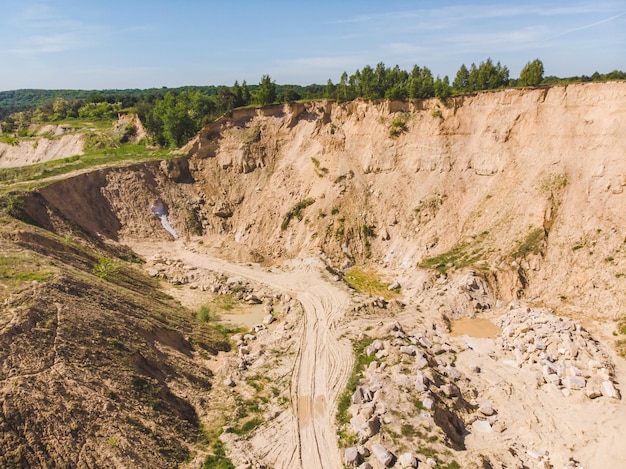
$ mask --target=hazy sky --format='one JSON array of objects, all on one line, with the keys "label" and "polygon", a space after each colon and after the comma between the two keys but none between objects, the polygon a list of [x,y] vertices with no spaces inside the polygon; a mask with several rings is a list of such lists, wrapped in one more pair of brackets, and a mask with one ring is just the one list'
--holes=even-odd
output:
[{"label": "hazy sky", "polygon": [[314,1],[284,0],[215,0],[2,0],[0,6],[0,90],[27,88],[77,88],[84,89],[170,87],[186,85],[232,84],[236,80],[257,84],[263,74],[268,74],[279,84],[301,84],[337,82],[344,70],[350,74],[368,64],[374,66],[379,62],[408,69],[415,64],[428,66],[434,74],[454,76],[461,64],[479,63],[489,57],[509,67],[512,77],[516,77],[525,63],[536,58],[543,60],[546,75],[569,76],[626,69],[626,2],[622,0],[569,1],[478,1],[318,0]]}]

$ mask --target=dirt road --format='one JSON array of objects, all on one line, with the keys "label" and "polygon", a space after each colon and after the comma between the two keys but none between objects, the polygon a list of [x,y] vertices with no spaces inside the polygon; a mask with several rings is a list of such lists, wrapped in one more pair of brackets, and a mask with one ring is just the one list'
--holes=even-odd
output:
[{"label": "dirt road", "polygon": [[[136,252],[147,257],[159,252],[165,252],[189,265],[242,277],[264,284],[275,290],[286,292],[300,301],[304,310],[303,327],[291,384],[292,416],[286,416],[269,425],[281,426],[265,432],[268,441],[268,435],[275,435],[275,441],[267,442],[274,447],[260,449],[265,456],[265,463],[277,468],[320,468],[343,467],[337,444],[335,418],[338,396],[344,388],[353,359],[350,345],[346,340],[340,341],[335,326],[348,306],[349,296],[347,292],[322,277],[319,261],[312,260],[294,262],[289,266],[270,270],[257,266],[234,264],[221,259],[198,253],[182,241],[163,243],[143,243],[133,246]],[[296,428],[284,428],[289,425]]]}]

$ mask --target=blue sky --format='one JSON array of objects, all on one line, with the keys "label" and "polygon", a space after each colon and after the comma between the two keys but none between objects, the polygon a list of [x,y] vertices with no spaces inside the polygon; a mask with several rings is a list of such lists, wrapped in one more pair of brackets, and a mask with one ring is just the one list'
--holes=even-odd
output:
[{"label": "blue sky", "polygon": [[301,84],[337,82],[344,69],[350,74],[368,64],[374,66],[379,62],[409,69],[415,64],[428,66],[434,74],[454,76],[461,64],[479,63],[489,57],[509,67],[512,77],[516,77],[525,63],[536,58],[543,60],[546,75],[567,76],[626,69],[626,2],[621,0],[571,1],[421,1],[319,0],[310,2],[270,0],[207,1],[195,0],[2,0],[0,11],[0,90],[27,88],[71,88],[90,89],[232,84],[236,80],[258,83],[263,74],[268,74],[279,84]]}]

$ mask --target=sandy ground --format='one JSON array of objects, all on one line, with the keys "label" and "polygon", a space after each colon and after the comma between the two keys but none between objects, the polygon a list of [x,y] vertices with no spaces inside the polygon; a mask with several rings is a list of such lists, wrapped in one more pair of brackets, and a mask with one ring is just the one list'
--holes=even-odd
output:
[{"label": "sandy ground", "polygon": [[197,268],[214,270],[246,278],[280,291],[285,291],[300,301],[304,310],[304,324],[301,330],[300,346],[296,358],[291,386],[292,408],[271,424],[272,428],[265,432],[274,441],[265,441],[265,448],[259,448],[265,455],[264,460],[274,467],[305,468],[333,468],[342,466],[342,459],[337,445],[336,430],[334,419],[338,396],[344,388],[353,359],[350,344],[345,340],[340,340],[335,326],[342,317],[349,303],[349,294],[323,277],[319,261],[312,259],[291,262],[282,266],[280,270],[275,268],[269,269],[250,264],[243,265],[232,263],[198,252],[202,247],[186,245],[182,239],[174,242],[136,244],[131,246],[138,254],[148,257],[157,252],[165,252],[169,255]]},{"label": "sandy ground", "polygon": [[[580,394],[565,397],[559,389],[552,385],[537,386],[537,375],[528,369],[518,368],[513,360],[507,360],[492,339],[476,338],[462,336],[457,339],[469,348],[458,356],[457,367],[463,371],[469,370],[470,366],[479,366],[482,371],[475,379],[481,398],[489,400],[496,406],[500,418],[507,423],[509,428],[503,433],[482,433],[474,430],[465,440],[470,450],[485,451],[497,454],[498,449],[515,443],[517,448],[523,448],[528,452],[548,453],[554,468],[563,468],[570,457],[579,462],[585,469],[626,468],[626,447],[623,443],[626,414],[626,403],[622,400],[600,398],[591,400]],[[616,382],[621,385],[626,382],[626,362],[622,359],[613,356],[616,367]]]}]

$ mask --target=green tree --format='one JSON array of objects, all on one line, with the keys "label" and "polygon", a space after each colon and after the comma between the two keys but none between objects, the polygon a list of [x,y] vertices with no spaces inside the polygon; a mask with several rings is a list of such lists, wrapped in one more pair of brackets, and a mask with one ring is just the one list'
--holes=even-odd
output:
[{"label": "green tree", "polygon": [[328,79],[325,89],[324,97],[327,99],[335,99],[336,97],[336,88],[331,79]]},{"label": "green tree", "polygon": [[263,75],[257,91],[257,99],[260,105],[267,105],[272,103],[276,101],[277,96],[276,91],[276,86],[275,82],[272,82],[269,75]]},{"label": "green tree", "polygon": [[244,106],[250,104],[251,99],[251,95],[247,84],[245,80],[242,83],[241,87],[242,93],[242,105]]},{"label": "green tree", "polygon": [[519,81],[519,85],[524,86],[538,86],[542,82],[544,73],[544,68],[543,63],[538,59],[536,59],[531,62],[528,62],[522,69],[520,75]]},{"label": "green tree", "polygon": [[449,79],[447,75],[442,79],[441,79],[438,74],[435,80],[434,87],[435,96],[441,100],[445,102],[451,94],[451,88],[449,83]]},{"label": "green tree", "polygon": [[469,71],[465,65],[466,64],[462,64],[457,73],[453,82],[453,88],[458,92],[465,92],[469,91],[470,86],[469,85],[469,79],[470,75]]}]

